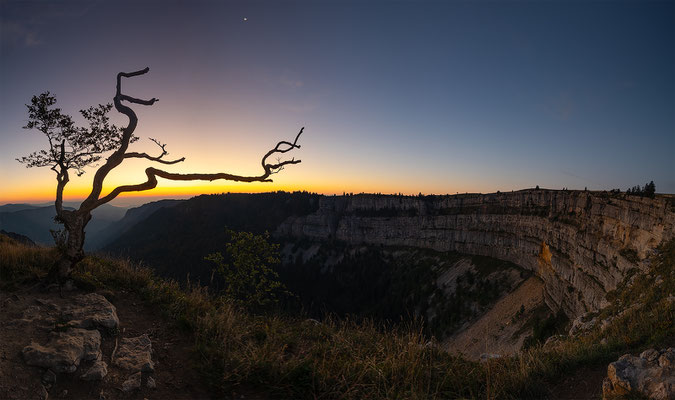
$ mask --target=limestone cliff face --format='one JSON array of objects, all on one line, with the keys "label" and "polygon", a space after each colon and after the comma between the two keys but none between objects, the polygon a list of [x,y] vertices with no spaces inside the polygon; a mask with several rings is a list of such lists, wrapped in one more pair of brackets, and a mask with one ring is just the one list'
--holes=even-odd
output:
[{"label": "limestone cliff face", "polygon": [[571,317],[602,308],[606,303],[605,295],[622,281],[628,271],[634,268],[644,269],[650,252],[662,242],[675,236],[675,214],[668,199],[661,197],[654,199],[594,192],[573,191],[525,190],[507,193],[414,197],[366,195],[321,197],[319,211],[309,215],[289,218],[278,229],[278,234],[320,240],[340,240],[351,244],[400,245],[489,256],[510,261],[537,273],[545,283],[546,301],[553,310],[561,309]]}]

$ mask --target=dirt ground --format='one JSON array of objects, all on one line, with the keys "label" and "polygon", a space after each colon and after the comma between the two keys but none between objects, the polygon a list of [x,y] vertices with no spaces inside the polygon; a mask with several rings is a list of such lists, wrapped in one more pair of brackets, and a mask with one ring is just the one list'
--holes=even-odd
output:
[{"label": "dirt ground", "polygon": [[[446,350],[452,353],[461,353],[469,359],[478,360],[482,354],[512,355],[519,351],[526,336],[531,333],[529,329],[518,334],[522,326],[527,320],[527,316],[543,303],[543,283],[537,277],[530,277],[512,292],[501,299],[487,312],[468,328],[448,338],[443,345]],[[525,310],[520,318],[512,319],[523,305]]]},{"label": "dirt ground", "polygon": [[[155,371],[153,375],[157,385],[154,390],[143,386],[140,390],[130,393],[123,393],[120,388],[130,373],[110,364],[110,358],[115,345],[116,336],[102,335],[103,360],[108,364],[108,375],[101,382],[87,382],[79,379],[80,372],[89,365],[84,362],[74,374],[57,374],[56,382],[49,390],[49,399],[103,399],[107,400],[122,399],[211,399],[195,368],[191,349],[193,342],[189,335],[179,331],[155,309],[143,303],[137,295],[125,291],[114,294],[104,293],[116,307],[120,323],[120,337],[133,337],[148,333],[152,343]],[[25,365],[20,351],[32,342],[45,345],[54,323],[35,318],[48,312],[47,306],[39,304],[35,299],[47,299],[61,306],[67,302],[68,298],[83,293],[78,291],[64,292],[64,299],[57,292],[41,292],[34,287],[10,293],[0,291],[0,399],[45,399],[41,380],[46,369]]]},{"label": "dirt ground", "polygon": [[602,399],[602,381],[607,375],[607,365],[598,365],[600,366],[582,368],[577,371],[549,389],[551,395],[548,399],[555,400],[581,400]]}]

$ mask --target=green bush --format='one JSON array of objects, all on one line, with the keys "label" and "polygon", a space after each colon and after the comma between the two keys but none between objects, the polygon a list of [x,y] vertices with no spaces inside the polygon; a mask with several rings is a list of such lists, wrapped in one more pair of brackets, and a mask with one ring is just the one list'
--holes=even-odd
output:
[{"label": "green bush", "polygon": [[272,267],[280,263],[279,254],[279,244],[269,243],[269,234],[258,235],[248,232],[239,232],[226,230],[231,239],[226,245],[226,256],[219,252],[208,255],[205,259],[216,264],[214,271],[224,279],[224,286],[221,295],[252,310],[259,310],[278,303],[280,297],[290,295],[285,286],[278,280],[278,275]]}]

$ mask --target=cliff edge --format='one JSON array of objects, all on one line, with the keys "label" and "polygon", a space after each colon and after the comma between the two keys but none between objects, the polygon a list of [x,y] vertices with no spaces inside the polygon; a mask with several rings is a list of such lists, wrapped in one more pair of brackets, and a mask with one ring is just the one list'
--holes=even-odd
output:
[{"label": "cliff edge", "polygon": [[597,311],[607,305],[606,294],[615,288],[632,270],[645,271],[649,265],[648,257],[658,245],[675,237],[675,214],[671,198],[664,196],[650,198],[605,192],[530,189],[507,193],[424,196],[361,195],[322,197],[317,211],[308,215],[288,218],[277,229],[277,234],[314,240],[336,240],[352,244],[398,245],[487,256],[509,261],[536,273],[543,280],[546,304],[553,310],[561,309],[572,319],[587,312]]}]

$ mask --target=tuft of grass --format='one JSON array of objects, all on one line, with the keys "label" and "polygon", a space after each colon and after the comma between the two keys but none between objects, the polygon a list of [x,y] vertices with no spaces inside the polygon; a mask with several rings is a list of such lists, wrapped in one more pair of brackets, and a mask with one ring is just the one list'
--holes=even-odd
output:
[{"label": "tuft of grass", "polygon": [[37,281],[46,275],[50,267],[57,259],[57,251],[53,248],[30,246],[24,245],[5,235],[0,234],[0,289],[10,291],[16,290],[20,286],[27,283]]}]

